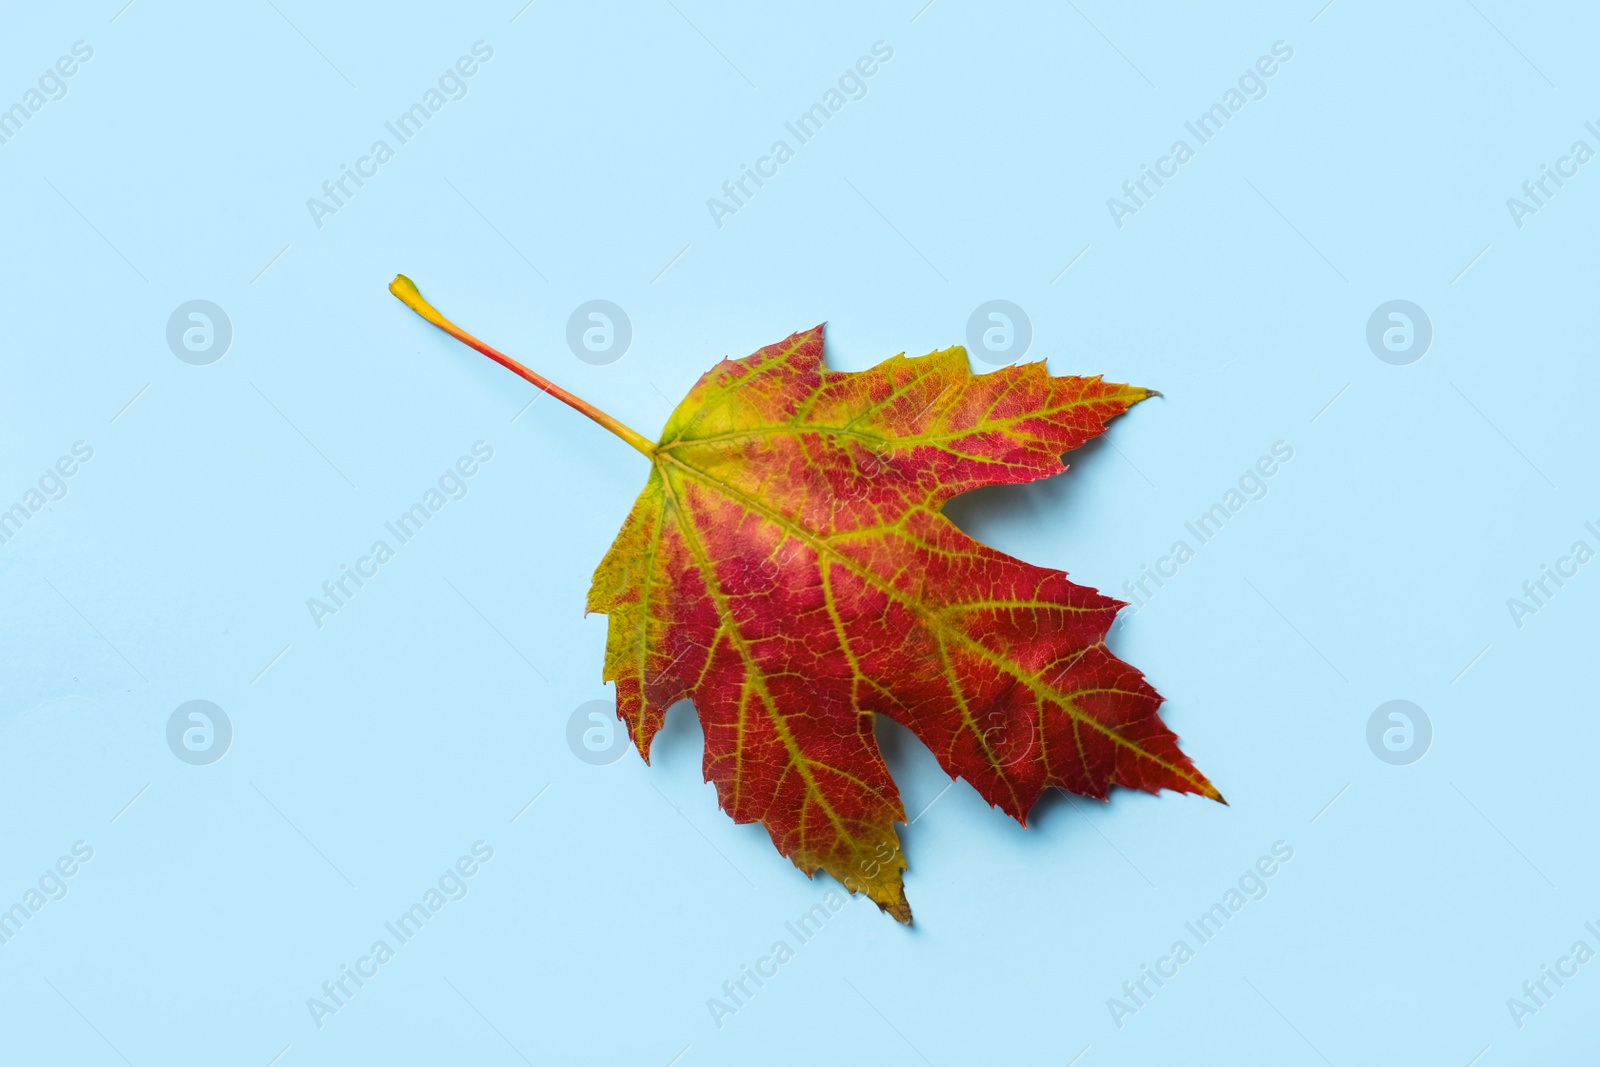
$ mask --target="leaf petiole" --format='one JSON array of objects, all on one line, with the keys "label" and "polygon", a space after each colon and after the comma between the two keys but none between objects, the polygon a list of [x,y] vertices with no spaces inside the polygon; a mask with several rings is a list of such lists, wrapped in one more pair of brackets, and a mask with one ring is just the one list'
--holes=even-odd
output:
[{"label": "leaf petiole", "polygon": [[579,397],[556,385],[517,361],[502,353],[463,330],[446,318],[423,297],[412,280],[398,273],[389,286],[389,291],[420,316],[453,337],[517,374],[547,393],[585,415],[611,432],[645,455],[651,457],[655,456],[655,445],[641,434]]}]

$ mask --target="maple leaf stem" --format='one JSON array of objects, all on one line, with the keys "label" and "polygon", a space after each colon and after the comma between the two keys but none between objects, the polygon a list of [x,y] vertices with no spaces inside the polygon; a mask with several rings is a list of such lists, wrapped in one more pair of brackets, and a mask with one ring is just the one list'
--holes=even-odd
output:
[{"label": "maple leaf stem", "polygon": [[403,274],[397,274],[388,287],[391,293],[420,316],[453,337],[517,374],[547,393],[585,415],[617,436],[646,456],[654,457],[656,446],[641,434],[579,397],[556,385],[527,367],[463,330],[445,317],[422,296],[413,281]]}]

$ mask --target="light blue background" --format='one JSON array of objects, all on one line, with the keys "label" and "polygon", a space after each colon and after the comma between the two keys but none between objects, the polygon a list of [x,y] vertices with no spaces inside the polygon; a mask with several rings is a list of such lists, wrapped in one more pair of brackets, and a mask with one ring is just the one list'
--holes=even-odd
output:
[{"label": "light blue background", "polygon": [[[95,56],[0,152],[5,218],[1,502],[9,507],[78,439],[95,455],[0,553],[0,907],[82,839],[95,856],[0,952],[0,1060],[78,1064],[675,1063],[1477,1064],[1584,1063],[1594,1056],[1600,963],[1591,963],[1519,1030],[1505,1002],[1600,920],[1594,817],[1595,563],[1518,629],[1505,603],[1600,518],[1594,460],[1596,163],[1518,229],[1505,203],[1599,119],[1592,8],[1489,1],[1154,5],[922,2],[787,5],[655,2],[339,5],[106,0],[0,12],[0,107],[81,39]],[[654,762],[581,763],[564,740],[572,709],[597,697],[605,619],[581,614],[588,577],[645,477],[639,455],[525,384],[418,321],[384,290],[405,270],[448,315],[651,436],[702,369],[825,319],[834,367],[963,342],[970,312],[991,297],[1017,302],[1034,324],[1033,359],[1161,389],[1059,479],[958,502],[954,516],[987,543],[1116,594],[1279,440],[1295,457],[1112,641],[1166,695],[1165,719],[1232,804],[1121,793],[1107,806],[1047,798],[1026,832],[956,785],[897,727],[883,738],[915,825],[904,830],[913,930],[855,901],[802,946],[784,928],[829,891],[717,810],[690,709],[674,711]],[[479,439],[495,458],[347,607],[317,629],[305,603]],[[305,202],[480,39],[495,56],[338,214],[315,226]],[[1295,58],[1136,215],[1115,226],[1105,203],[1280,39]],[[305,1004],[479,839],[495,858],[320,1030]],[[714,226],[705,203],[881,39],[895,56],[738,214]],[[1120,1030],[1106,1005],[1280,839],[1295,858]],[[592,297],[625,307],[635,338],[620,363],[590,367],[565,347],[567,315]],[[172,709],[197,697],[224,707],[236,734],[220,763],[189,767],[164,741]],[[1421,304],[1436,332],[1423,360],[1391,367],[1366,347],[1367,316],[1395,297]],[[210,367],[179,362],[163,337],[172,309],[200,297],[227,310],[233,346]],[[1435,737],[1420,763],[1380,763],[1364,738],[1372,710],[1399,697],[1425,708]],[[705,1002],[782,938],[797,955],[720,1029]]]}]

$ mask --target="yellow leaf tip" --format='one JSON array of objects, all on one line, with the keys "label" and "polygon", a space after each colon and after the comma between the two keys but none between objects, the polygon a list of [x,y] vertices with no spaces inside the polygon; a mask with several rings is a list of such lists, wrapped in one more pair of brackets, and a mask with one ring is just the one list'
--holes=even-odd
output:
[{"label": "yellow leaf tip", "polygon": [[909,927],[913,925],[912,913],[908,901],[902,891],[897,900],[890,902],[875,901],[882,912],[888,914],[901,924]]}]

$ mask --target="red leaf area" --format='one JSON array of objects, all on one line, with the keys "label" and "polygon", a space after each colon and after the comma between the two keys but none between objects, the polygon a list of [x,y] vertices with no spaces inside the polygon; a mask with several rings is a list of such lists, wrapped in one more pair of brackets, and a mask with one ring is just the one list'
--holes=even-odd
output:
[{"label": "red leaf area", "polygon": [[650,478],[593,578],[587,609],[609,615],[604,677],[616,682],[618,711],[644,758],[670,704],[692,699],[705,733],[704,773],[736,822],[762,822],[779,850],[804,872],[825,871],[905,923],[912,919],[901,878],[906,865],[893,824],[907,817],[873,735],[873,716],[883,714],[915,733],[945,768],[1021,823],[1048,787],[1104,799],[1112,786],[1221,796],[1182,752],[1157,713],[1162,700],[1137,669],[1110,654],[1103,642],[1121,602],[972,540],[941,514],[946,500],[980,486],[1031,482],[1066,470],[1060,456],[1094,437],[1149,391],[1092,377],[1050,376],[1041,362],[974,376],[961,347],[914,358],[896,356],[860,373],[833,371],[824,365],[820,325],[705,373],[673,414],[653,451]]}]

